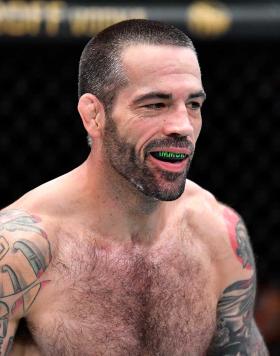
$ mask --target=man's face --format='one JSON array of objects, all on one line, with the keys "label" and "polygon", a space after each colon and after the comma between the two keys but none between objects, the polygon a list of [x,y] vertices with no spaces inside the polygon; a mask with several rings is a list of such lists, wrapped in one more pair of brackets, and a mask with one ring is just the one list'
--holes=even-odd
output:
[{"label": "man's face", "polygon": [[118,93],[113,106],[111,114],[107,115],[104,139],[105,154],[114,170],[123,177],[138,190],[147,196],[166,201],[176,199],[183,193],[187,175],[193,155],[195,144],[201,128],[201,114],[200,110],[205,96],[202,86],[199,65],[195,54],[191,49],[178,47],[142,45],[128,47],[122,54],[123,65],[128,78],[129,84]]}]

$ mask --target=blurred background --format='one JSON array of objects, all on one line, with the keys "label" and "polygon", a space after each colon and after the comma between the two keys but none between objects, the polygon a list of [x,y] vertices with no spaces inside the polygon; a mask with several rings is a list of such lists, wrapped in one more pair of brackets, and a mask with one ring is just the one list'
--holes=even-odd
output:
[{"label": "blurred background", "polygon": [[5,207],[29,190],[72,169],[84,161],[89,151],[84,130],[76,110],[78,62],[83,47],[91,36],[108,25],[129,18],[144,18],[161,20],[175,25],[191,36],[198,51],[207,98],[203,113],[204,126],[197,147],[190,178],[215,194],[218,199],[233,207],[244,217],[250,233],[258,270],[258,298],[256,308],[256,319],[272,355],[280,356],[280,256],[279,221],[280,211],[279,198],[280,166],[278,162],[280,150],[280,60],[279,56],[280,34],[280,1],[259,0],[187,1],[78,1],[0,1],[0,151],[1,155],[0,178],[0,208]]}]

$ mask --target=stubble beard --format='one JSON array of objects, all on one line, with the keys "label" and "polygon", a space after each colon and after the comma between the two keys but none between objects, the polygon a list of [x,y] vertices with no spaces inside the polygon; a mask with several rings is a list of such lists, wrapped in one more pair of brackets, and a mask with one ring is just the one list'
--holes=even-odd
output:
[{"label": "stubble beard", "polygon": [[[105,128],[104,143],[106,157],[113,170],[127,180],[137,191],[154,200],[166,201],[170,201],[178,199],[184,191],[187,176],[190,166],[193,154],[189,158],[188,164],[184,172],[177,173],[177,172],[160,171],[156,177],[152,170],[147,165],[145,159],[142,163],[136,155],[134,146],[127,142],[120,136],[115,122],[110,115],[107,115]],[[176,138],[172,139],[169,138],[168,140],[176,141]],[[161,140],[162,144],[165,140]]]}]

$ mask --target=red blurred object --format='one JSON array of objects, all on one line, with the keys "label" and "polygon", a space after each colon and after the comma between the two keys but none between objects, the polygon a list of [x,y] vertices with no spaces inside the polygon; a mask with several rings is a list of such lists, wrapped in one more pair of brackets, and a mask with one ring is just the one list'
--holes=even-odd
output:
[{"label": "red blurred object", "polygon": [[255,314],[256,321],[262,334],[264,338],[267,343],[280,343],[280,288],[268,286],[260,289],[258,293],[258,297]]}]

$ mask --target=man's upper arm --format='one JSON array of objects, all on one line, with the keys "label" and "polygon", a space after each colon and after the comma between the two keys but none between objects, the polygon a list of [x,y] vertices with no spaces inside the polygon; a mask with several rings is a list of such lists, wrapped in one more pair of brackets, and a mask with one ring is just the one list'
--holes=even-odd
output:
[{"label": "man's upper arm", "polygon": [[238,261],[233,280],[227,285],[220,297],[217,308],[217,329],[211,347],[209,351],[209,355],[234,355],[243,356],[248,355],[252,356],[269,355],[266,347],[255,323],[253,314],[256,291],[256,272],[253,254],[246,228],[242,219],[232,210],[225,207],[223,213],[233,254],[231,258],[235,259],[234,262]]},{"label": "man's upper arm", "polygon": [[12,209],[12,210],[0,211],[0,356],[8,355],[12,347],[13,340],[19,319],[25,316],[34,302],[45,282],[40,278],[42,274],[47,268],[50,262],[51,258],[50,246],[45,232],[40,225],[40,219],[24,211]]}]

